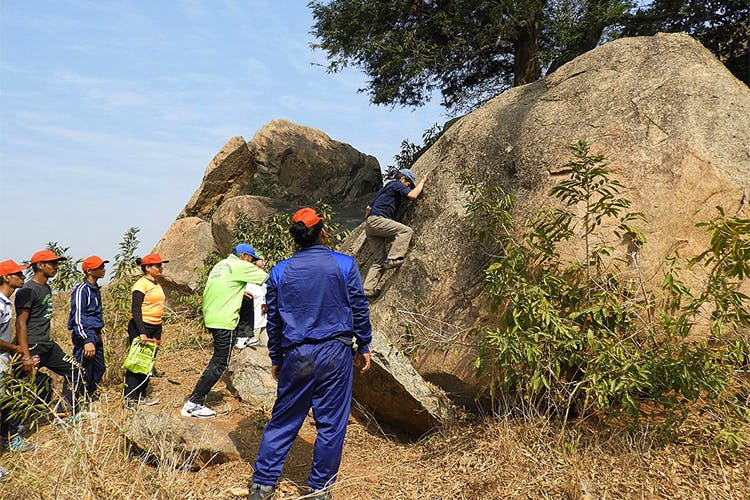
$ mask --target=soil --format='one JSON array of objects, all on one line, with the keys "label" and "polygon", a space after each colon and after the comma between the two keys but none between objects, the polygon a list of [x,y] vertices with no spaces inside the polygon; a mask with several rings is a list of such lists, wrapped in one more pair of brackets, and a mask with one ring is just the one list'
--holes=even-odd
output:
[{"label": "soil", "polygon": [[[723,452],[699,436],[700,418],[688,423],[680,435],[663,442],[642,433],[604,432],[583,423],[562,428],[558,422],[532,417],[493,419],[470,415],[416,442],[401,442],[351,418],[338,479],[332,491],[336,499],[437,499],[534,498],[750,498],[750,454],[746,446],[737,453]],[[197,471],[182,471],[143,461],[137,452],[126,445],[122,429],[129,411],[122,409],[119,387],[113,381],[104,386],[99,400],[91,409],[99,414],[74,429],[63,430],[46,423],[28,437],[40,446],[34,453],[2,455],[0,465],[12,470],[11,480],[0,484],[0,498],[159,498],[224,499],[245,498],[262,430],[270,415],[269,408],[254,408],[233,398],[220,380],[207,403],[219,413],[216,418],[200,422],[226,432],[237,445],[241,459],[220,464],[210,464]],[[151,379],[152,395],[161,399],[151,410],[170,413],[179,419],[179,411],[211,355],[201,343],[197,347],[165,349],[157,358],[157,368],[167,376]],[[298,498],[305,494],[316,430],[309,416],[292,448],[277,489],[277,499]]]}]

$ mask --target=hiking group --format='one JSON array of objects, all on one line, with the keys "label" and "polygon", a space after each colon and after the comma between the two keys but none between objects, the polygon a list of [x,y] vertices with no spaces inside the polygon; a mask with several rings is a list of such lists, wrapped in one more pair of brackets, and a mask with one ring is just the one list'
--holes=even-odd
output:
[{"label": "hiking group", "polygon": [[[290,448],[310,408],[318,430],[308,484],[310,498],[331,498],[330,489],[337,477],[350,410],[355,359],[362,374],[370,368],[369,345],[372,337],[368,301],[380,296],[383,271],[402,266],[413,232],[409,227],[395,220],[402,200],[418,198],[426,179],[417,182],[411,170],[403,169],[379,191],[366,210],[365,233],[377,256],[363,284],[354,258],[328,249],[324,220],[311,208],[300,209],[293,215],[289,231],[297,249],[291,257],[274,265],[268,275],[263,257],[248,243],[240,243],[210,270],[203,294],[202,309],[204,324],[213,339],[213,355],[180,410],[183,417],[212,418],[217,413],[206,404],[209,392],[227,369],[233,349],[266,345],[271,362],[271,373],[278,384],[276,401],[262,437],[254,467],[249,499],[272,499]],[[51,338],[52,290],[48,283],[57,273],[62,258],[49,249],[33,253],[27,266],[10,260],[0,261],[0,377],[32,378],[38,399],[50,408],[58,425],[78,425],[104,374],[104,323],[101,290],[98,281],[105,276],[108,261],[94,255],[82,260],[83,280],[72,291],[67,326],[72,335],[70,356]],[[135,261],[143,273],[131,288],[131,316],[127,326],[128,346],[150,346],[155,357],[161,340],[166,295],[158,280],[167,261],[154,252]],[[12,401],[5,398],[0,417],[3,446],[13,452],[31,452],[37,448],[23,437],[24,428]],[[125,408],[158,404],[159,398],[149,398],[149,378],[163,375],[152,366],[149,373],[125,370],[123,397]],[[60,402],[52,403],[51,378],[40,371],[42,367],[63,378]],[[11,330],[13,304],[15,308],[15,340]],[[23,273],[31,267],[31,278],[26,280]],[[0,479],[10,472],[0,467]],[[394,241],[386,253],[388,240]]]}]

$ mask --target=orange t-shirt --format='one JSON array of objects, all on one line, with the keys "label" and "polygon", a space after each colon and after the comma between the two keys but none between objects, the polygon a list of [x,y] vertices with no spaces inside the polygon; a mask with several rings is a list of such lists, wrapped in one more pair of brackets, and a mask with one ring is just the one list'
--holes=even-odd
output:
[{"label": "orange t-shirt", "polygon": [[132,291],[141,291],[144,295],[144,301],[142,305],[141,312],[144,323],[155,325],[162,325],[162,318],[164,310],[165,296],[163,289],[158,283],[154,283],[146,278],[142,276],[133,286]]}]

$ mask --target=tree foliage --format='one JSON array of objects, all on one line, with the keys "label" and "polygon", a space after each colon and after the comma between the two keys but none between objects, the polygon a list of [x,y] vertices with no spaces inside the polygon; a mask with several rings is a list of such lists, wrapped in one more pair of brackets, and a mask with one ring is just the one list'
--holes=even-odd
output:
[{"label": "tree foliage", "polygon": [[747,82],[748,3],[737,0],[718,0],[679,2],[672,0],[654,0],[646,3],[627,0],[393,0],[386,1],[335,0],[309,2],[314,18],[312,33],[318,40],[312,46],[324,51],[328,60],[327,71],[336,72],[350,65],[361,68],[369,79],[366,90],[374,104],[419,106],[430,100],[433,92],[441,92],[443,106],[454,111],[471,109],[511,86],[529,83],[603,42],[626,33],[648,35],[661,31],[685,31],[694,35],[718,55],[739,78]]}]

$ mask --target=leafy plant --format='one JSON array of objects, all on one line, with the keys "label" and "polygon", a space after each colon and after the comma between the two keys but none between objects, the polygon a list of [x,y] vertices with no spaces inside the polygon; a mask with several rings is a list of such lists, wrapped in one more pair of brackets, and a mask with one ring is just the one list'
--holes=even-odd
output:
[{"label": "leafy plant", "polygon": [[136,227],[131,227],[124,234],[122,239],[118,245],[118,251],[115,255],[112,264],[113,276],[109,285],[104,288],[104,298],[103,303],[104,307],[105,323],[108,329],[114,329],[123,330],[130,316],[131,298],[131,289],[133,284],[138,278],[140,274],[136,265],[136,255],[140,242],[137,236],[140,230]]},{"label": "leafy plant", "polygon": [[40,418],[53,415],[54,413],[48,403],[49,397],[52,393],[52,380],[45,375],[41,375],[35,372],[29,377],[12,375],[21,373],[21,364],[20,357],[16,356],[12,361],[9,371],[0,380],[0,406],[3,410],[3,417],[20,422],[36,423]]},{"label": "leafy plant", "polygon": [[422,133],[422,145],[414,143],[405,138],[401,143],[401,150],[394,156],[395,164],[387,166],[385,178],[394,178],[399,170],[403,168],[410,168],[422,154],[434,144],[441,135],[442,129],[436,122]]},{"label": "leafy plant", "polygon": [[[275,213],[264,222],[253,220],[243,214],[239,214],[233,233],[233,245],[243,242],[247,242],[253,245],[256,250],[265,257],[269,270],[278,262],[290,257],[295,251],[294,243],[289,233],[289,229],[291,222],[289,214]],[[349,231],[342,230],[339,224],[333,222],[334,213],[331,205],[319,200],[315,205],[316,212],[324,219],[324,228],[328,236],[327,247],[335,249],[346,236]]]},{"label": "leafy plant", "polygon": [[[485,186],[464,175],[462,181],[470,195],[467,204],[470,231],[493,257],[486,271],[485,295],[497,314],[495,324],[481,330],[480,354],[474,366],[491,377],[493,394],[510,408],[533,408],[560,415],[600,415],[608,419],[625,417],[633,425],[645,420],[664,429],[683,420],[694,402],[700,400],[725,419],[720,421],[729,446],[733,446],[732,422],[747,416],[747,398],[742,399],[742,383],[737,371],[748,359],[748,299],[739,290],[739,280],[748,274],[748,220],[725,217],[723,212],[705,226],[711,235],[710,249],[691,260],[690,265],[702,264],[710,269],[706,289],[695,297],[680,278],[678,264],[673,258],[664,279],[665,296],[656,298],[646,293],[642,282],[627,276],[628,259],[613,257],[613,242],[625,239],[635,254],[646,241],[632,222],[644,219],[641,214],[627,211],[630,201],[620,196],[621,184],[611,179],[603,157],[592,154],[584,141],[571,146],[570,178],[552,189],[551,194],[563,204],[563,208],[542,208],[526,225],[518,225],[512,215],[513,199],[497,186]],[[712,333],[723,341],[703,344],[689,339],[697,317],[710,304],[713,308]],[[563,259],[558,248],[563,243],[579,252]]]}]

